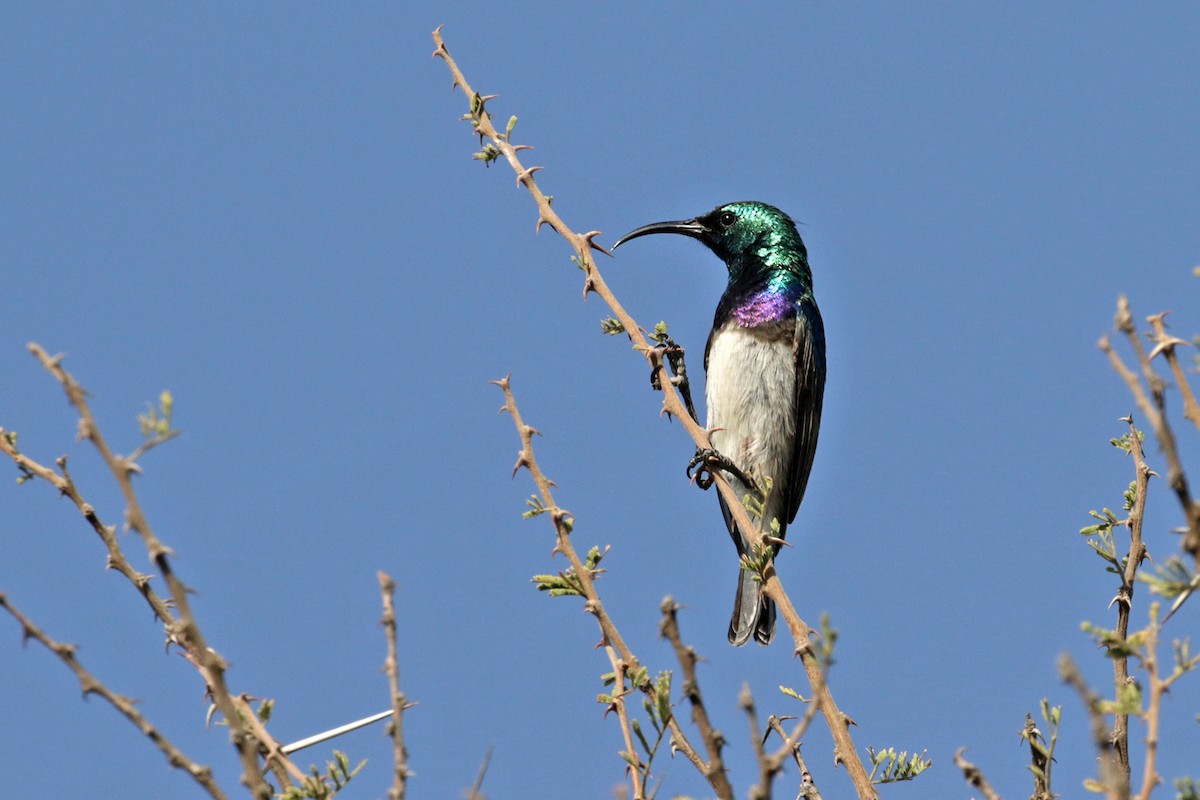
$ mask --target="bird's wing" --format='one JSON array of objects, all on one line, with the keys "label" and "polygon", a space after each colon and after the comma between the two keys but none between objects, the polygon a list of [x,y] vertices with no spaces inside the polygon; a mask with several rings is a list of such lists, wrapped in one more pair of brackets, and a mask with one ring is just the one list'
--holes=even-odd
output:
[{"label": "bird's wing", "polygon": [[786,504],[788,523],[794,519],[803,498],[810,473],[817,445],[826,373],[824,328],[819,310],[810,296],[799,301],[795,342],[797,364],[795,409],[796,417],[796,439],[789,471]]}]

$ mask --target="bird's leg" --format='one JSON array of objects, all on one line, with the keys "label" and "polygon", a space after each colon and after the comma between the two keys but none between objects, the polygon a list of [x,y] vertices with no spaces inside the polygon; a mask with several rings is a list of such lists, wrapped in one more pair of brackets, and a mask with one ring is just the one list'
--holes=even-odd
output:
[{"label": "bird's leg", "polygon": [[695,482],[701,489],[706,490],[710,488],[714,481],[713,474],[715,470],[723,470],[747,486],[761,498],[763,494],[755,481],[749,477],[728,458],[713,448],[697,448],[696,454],[689,463],[685,471],[686,476]]},{"label": "bird's leg", "polygon": [[[709,459],[721,458],[720,454],[713,448],[702,449],[697,447],[695,455],[689,462],[685,470],[685,475],[703,490],[708,490],[712,485],[714,480],[711,474],[711,470],[708,464]],[[700,467],[693,476],[692,470],[698,466]]]},{"label": "bird's leg", "polygon": [[[684,356],[685,351],[683,347],[674,342],[666,332],[665,324],[659,323],[651,337],[672,372],[671,383],[679,389],[685,406],[693,420],[700,424],[692,400]],[[659,366],[662,362],[660,357],[660,361],[652,366],[650,380],[652,389],[662,391],[658,370]]]}]

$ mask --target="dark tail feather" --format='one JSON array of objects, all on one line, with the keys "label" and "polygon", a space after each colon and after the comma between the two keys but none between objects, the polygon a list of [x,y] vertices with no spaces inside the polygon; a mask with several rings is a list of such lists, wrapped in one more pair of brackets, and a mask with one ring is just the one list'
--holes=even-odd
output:
[{"label": "dark tail feather", "polygon": [[776,609],[774,603],[760,593],[761,584],[756,575],[743,569],[739,576],[739,583],[733,612],[728,632],[728,641],[737,647],[744,644],[752,637],[762,645],[768,645],[773,637],[776,620]]}]

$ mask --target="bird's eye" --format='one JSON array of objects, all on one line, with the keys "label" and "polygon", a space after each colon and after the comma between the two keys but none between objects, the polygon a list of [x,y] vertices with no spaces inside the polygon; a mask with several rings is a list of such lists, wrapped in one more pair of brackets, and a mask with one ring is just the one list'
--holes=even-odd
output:
[{"label": "bird's eye", "polygon": [[737,218],[736,214],[731,211],[723,211],[718,218],[718,222],[722,229],[727,229],[733,225],[736,222]]}]

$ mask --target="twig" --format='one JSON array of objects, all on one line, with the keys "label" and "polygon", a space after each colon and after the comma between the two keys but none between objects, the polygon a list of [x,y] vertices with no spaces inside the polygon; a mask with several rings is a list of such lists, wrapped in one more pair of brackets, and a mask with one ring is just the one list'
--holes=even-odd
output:
[{"label": "twig", "polygon": [[[216,704],[226,719],[231,739],[239,754],[243,767],[242,781],[258,800],[269,800],[272,794],[258,760],[258,750],[261,740],[247,729],[247,724],[255,725],[257,718],[244,700],[235,700],[225,683],[226,663],[215,651],[208,647],[190,608],[187,588],[175,575],[169,561],[170,549],[155,535],[142,510],[131,480],[136,468],[130,461],[114,454],[101,433],[86,399],[86,392],[61,365],[62,356],[52,357],[36,343],[30,343],[27,348],[61,384],[70,402],[80,415],[79,435],[92,443],[118,483],[126,502],[126,525],[139,535],[169,588],[178,616],[167,632],[185,649],[190,660],[199,670]],[[165,621],[172,620],[170,613],[163,615],[153,603],[157,615]],[[277,754],[279,744],[270,740],[274,746],[262,745]],[[97,523],[92,524],[99,531],[104,530],[115,540],[110,531]]]},{"label": "twig", "polygon": [[682,694],[687,698],[692,709],[692,718],[701,736],[709,759],[704,774],[718,794],[727,791],[731,797],[734,790],[728,781],[722,757],[722,749],[725,743],[724,735],[712,725],[703,701],[696,672],[697,654],[693,648],[686,646],[682,640],[678,623],[678,606],[669,595],[661,604],[662,618],[660,624],[660,635],[669,641],[682,670],[683,676]]},{"label": "twig", "polygon": [[637,751],[630,719],[628,714],[625,698],[631,691],[626,689],[625,682],[629,667],[617,654],[612,646],[605,646],[605,650],[614,671],[614,685],[611,708],[616,711],[625,746],[624,757],[626,761],[626,770],[630,777],[633,791],[633,800],[646,800],[645,779],[649,777],[644,772],[646,768]]},{"label": "twig", "polygon": [[784,745],[774,754],[768,757],[781,765],[785,754],[790,753],[795,761],[800,772],[801,784],[796,800],[822,800],[820,793],[808,768],[802,756],[800,738],[815,716],[816,709],[815,704],[810,704],[809,709],[800,723],[789,737],[783,729],[781,718],[773,715],[768,719],[769,728],[775,731],[784,741]]},{"label": "twig", "polygon": [[756,706],[749,685],[744,682],[739,697],[739,705],[747,715],[751,742],[759,769],[759,783],[751,788],[748,795],[751,800],[771,800],[773,780],[779,770],[779,765],[770,763],[764,744],[769,731],[765,735],[761,734],[758,722]]},{"label": "twig", "polygon": [[[11,458],[23,471],[46,480],[73,502],[103,542],[108,553],[107,566],[125,576],[148,603],[156,618],[163,623],[169,641],[189,650],[181,631],[183,623],[170,607],[174,601],[162,598],[151,585],[151,576],[139,572],[132,567],[121,548],[113,526],[105,525],[93,506],[84,499],[78,490],[68,469],[66,455],[55,460],[61,474],[18,452],[0,428],[0,451]],[[263,728],[247,702],[241,701],[241,718],[249,723],[268,752],[275,753],[279,745]],[[281,766],[298,779],[303,780],[305,776],[292,762],[277,757],[272,763],[273,770]],[[204,674],[204,668],[190,652],[187,658]],[[291,784],[286,775],[276,771],[284,788]]]},{"label": "twig", "polygon": [[1077,692],[1083,702],[1089,718],[1092,741],[1098,756],[1100,784],[1109,800],[1120,800],[1123,796],[1128,798],[1128,793],[1122,794],[1117,765],[1114,760],[1109,730],[1106,724],[1100,696],[1089,687],[1072,658],[1064,654],[1058,661],[1060,677]]},{"label": "twig", "polygon": [[[1143,446],[1131,416],[1127,420],[1130,429],[1128,438],[1135,471],[1135,498],[1125,523],[1130,532],[1130,546],[1123,571],[1121,575],[1122,583],[1112,602],[1117,605],[1117,623],[1116,632],[1121,642],[1125,642],[1127,638],[1137,571],[1146,554],[1146,548],[1142,539],[1142,534],[1149,480],[1152,473],[1145,461]],[[1114,722],[1112,741],[1116,759],[1117,776],[1121,781],[1127,794],[1130,783],[1129,739],[1129,714],[1117,714]],[[1113,658],[1115,696],[1119,696],[1129,679],[1128,656],[1121,652]]]},{"label": "twig", "polygon": [[407,698],[400,689],[399,678],[396,618],[394,603],[395,582],[386,572],[378,571],[378,578],[382,596],[383,610],[382,623],[384,627],[387,649],[384,670],[388,678],[392,707],[392,720],[387,729],[393,741],[394,759],[394,776],[392,785],[389,790],[389,800],[404,800],[408,775],[408,757],[403,734],[403,712],[408,706]]},{"label": "twig", "polygon": [[489,746],[485,754],[475,781],[471,788],[466,792],[466,800],[487,800],[481,791],[493,751],[493,746]]},{"label": "twig", "polygon": [[1034,790],[1031,800],[1054,800],[1050,793],[1047,777],[1050,761],[1045,750],[1039,748],[1038,739],[1043,738],[1041,733],[1034,722],[1031,714],[1027,712],[1025,725],[1021,737],[1028,742],[1030,747],[1031,764],[1034,781]]},{"label": "twig", "polygon": [[1184,416],[1200,429],[1200,407],[1192,390],[1174,349],[1180,345],[1186,346],[1190,343],[1166,333],[1165,318],[1169,312],[1161,312],[1146,318],[1154,330],[1152,340],[1156,346],[1149,355],[1150,360],[1160,354],[1167,360],[1184,401]]},{"label": "twig", "polygon": [[[538,210],[537,228],[546,223],[567,240],[575,252],[577,261],[585,273],[584,294],[594,293],[600,296],[623,326],[637,350],[643,354],[658,373],[663,392],[663,410],[679,420],[698,448],[707,449],[711,447],[707,431],[692,418],[670,378],[660,349],[650,344],[641,333],[642,329],[619,302],[604,280],[590,254],[591,249],[606,251],[593,241],[601,232],[576,233],[554,212],[549,198],[542,192],[533,176],[541,167],[525,167],[517,154],[529,145],[511,145],[508,134],[497,131],[486,108],[487,97],[480,96],[470,85],[449,52],[438,29],[432,33],[436,47],[433,56],[443,59],[453,76],[455,85],[471,100],[470,118],[480,139],[488,139],[515,171],[518,185],[524,186],[533,198]],[[822,668],[812,649],[808,626],[799,615],[779,580],[773,562],[764,569],[762,585],[764,594],[775,602],[792,635],[795,652],[800,658],[835,743],[835,761],[846,766],[860,800],[872,800],[878,796],[849,733],[850,718],[839,710],[821,676]],[[752,538],[752,545],[763,547],[763,533],[752,522],[739,497],[719,471],[715,476],[718,488],[738,526]]]},{"label": "twig", "polygon": [[1145,752],[1142,785],[1137,800],[1149,800],[1153,789],[1162,781],[1156,770],[1162,698],[1167,688],[1166,683],[1160,678],[1157,660],[1157,636],[1159,629],[1157,615],[1158,603],[1152,605],[1150,624],[1145,628],[1146,638],[1143,646],[1141,662],[1147,674],[1149,689],[1149,699],[1144,716],[1146,725]]},{"label": "twig", "polygon": [[1139,408],[1149,421],[1168,463],[1168,482],[1177,496],[1187,522],[1187,529],[1181,547],[1192,556],[1194,561],[1200,562],[1200,505],[1193,500],[1179,454],[1176,442],[1165,412],[1165,382],[1153,370],[1150,359],[1139,339],[1127,298],[1123,296],[1118,299],[1116,326],[1126,335],[1139,359],[1139,363],[1153,397],[1153,403],[1147,395],[1137,374],[1128,368],[1113,348],[1107,336],[1101,338],[1098,345],[1108,357],[1113,368],[1126,383]]},{"label": "twig", "polygon": [[772,729],[777,731],[783,740],[783,744],[774,753],[770,754],[769,758],[781,764],[789,753],[796,757],[798,765],[805,769],[799,757],[800,741],[807,731],[819,710],[815,702],[809,701],[805,712],[791,734],[785,736],[780,718],[773,716],[769,718],[768,722]]},{"label": "twig", "polygon": [[[752,800],[770,800],[773,794],[773,784],[778,775],[782,772],[785,761],[789,755],[794,759],[800,771],[801,787],[798,797],[810,800],[820,800],[820,795],[802,757],[800,739],[815,715],[817,709],[814,703],[810,703],[804,718],[790,735],[783,729],[782,718],[775,715],[769,716],[766,731],[761,731],[758,724],[756,705],[749,685],[744,684],[739,697],[739,704],[747,715],[751,740],[759,770],[759,783],[750,789],[749,796]],[[764,746],[774,730],[784,743],[777,751],[769,754]]]},{"label": "twig", "polygon": [[17,464],[20,469],[43,479],[52,485],[63,495],[69,498],[101,539],[108,553],[107,567],[115,570],[128,579],[147,602],[156,618],[164,623],[169,641],[174,641],[174,630],[178,623],[167,602],[159,596],[150,583],[152,577],[139,572],[132,567],[122,551],[113,526],[105,525],[92,505],[82,497],[74,483],[67,468],[67,456],[62,456],[55,460],[62,474],[45,466],[17,451],[5,434],[4,429],[0,427],[0,450]]},{"label": "twig", "polygon": [[801,753],[799,741],[792,749],[801,774],[801,786],[797,796],[797,800],[822,800],[822,797],[810,771],[805,763]]},{"label": "twig", "polygon": [[14,607],[4,594],[0,594],[0,605],[14,617],[22,627],[23,640],[35,639],[60,659],[75,675],[85,696],[92,694],[100,696],[125,717],[160,749],[170,765],[187,773],[215,800],[225,800],[225,795],[214,779],[210,768],[193,761],[163,735],[148,719],[139,712],[133,700],[111,690],[87,671],[75,656],[75,645],[58,643],[40,629],[27,617]]},{"label": "twig", "polygon": [[165,434],[156,436],[145,441],[140,445],[128,456],[122,457],[124,461],[131,465],[136,465],[137,460],[152,449],[160,445],[172,440],[182,433],[178,430],[170,430]]},{"label": "twig", "polygon": [[961,748],[955,752],[954,760],[956,765],[963,773],[965,780],[972,786],[980,791],[986,800],[1002,800],[1001,796],[996,792],[987,780],[982,771],[972,763],[967,761],[963,755],[965,748]]},{"label": "twig", "polygon": [[1146,726],[1146,754],[1144,763],[1142,784],[1137,800],[1149,800],[1154,788],[1163,781],[1156,770],[1160,732],[1160,722],[1163,697],[1168,693],[1172,684],[1200,662],[1200,657],[1194,656],[1180,661],[1169,675],[1162,677],[1157,658],[1158,637],[1161,632],[1161,622],[1159,618],[1159,603],[1152,603],[1150,610],[1150,622],[1145,630],[1146,636],[1140,652],[1141,662],[1147,673],[1149,696],[1144,715]]},{"label": "twig", "polygon": [[[539,431],[523,422],[511,388],[509,377],[494,382],[505,394],[505,405],[499,410],[512,416],[522,446],[513,469],[513,475],[521,468],[527,469],[533,478],[546,513],[550,515],[556,531],[555,552],[563,554],[569,562],[585,602],[583,607],[596,618],[602,634],[601,644],[612,649],[629,672],[640,668],[640,662],[624,641],[607,611],[596,588],[593,573],[580,558],[570,539],[572,519],[570,513],[556,504],[551,488],[553,483],[540,468],[533,450],[532,436]],[[672,744],[680,752],[705,776],[709,775],[710,767],[693,747],[673,714],[668,723],[672,736]],[[733,793],[722,771],[715,783],[709,782],[723,800],[732,799]],[[654,687],[647,677],[637,688],[648,697],[654,699]]]}]

